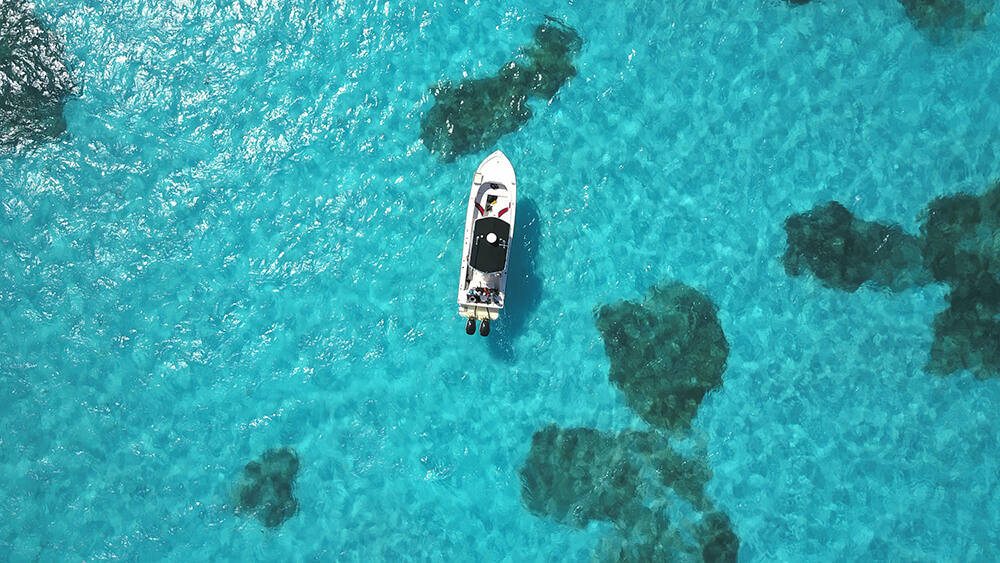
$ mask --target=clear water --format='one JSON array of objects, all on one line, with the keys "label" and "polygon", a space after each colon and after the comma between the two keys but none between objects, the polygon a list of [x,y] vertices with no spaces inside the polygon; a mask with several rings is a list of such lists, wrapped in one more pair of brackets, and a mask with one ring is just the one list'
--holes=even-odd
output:
[{"label": "clear water", "polygon": [[[915,29],[896,0],[817,2],[793,9],[774,1],[653,3],[407,3],[37,1],[35,12],[62,35],[83,90],[66,107],[67,137],[33,151],[0,156],[0,340],[0,558],[11,560],[191,559],[200,560],[586,560],[612,526],[598,522],[578,531],[529,514],[520,502],[518,473],[535,430],[548,423],[613,430],[644,427],[607,380],[608,364],[591,313],[600,302],[638,297],[664,276],[698,287],[716,302],[732,349],[723,387],[704,402],[694,425],[707,441],[714,474],[708,493],[732,518],[744,561],[989,561],[1000,550],[998,481],[1000,382],[926,374],[934,314],[945,306],[945,288],[933,285],[896,294],[867,290],[848,295],[783,272],[784,217],[836,198],[861,218],[917,227],[919,210],[937,195],[981,190],[1000,173],[1000,18],[961,45],[938,47]],[[520,174],[518,276],[526,290],[489,339],[466,337],[454,303],[466,188],[483,152],[442,165],[419,143],[419,119],[433,101],[426,88],[439,80],[492,74],[525,43],[546,14],[563,18],[586,39],[575,77],[550,104],[535,102],[533,120],[498,143]],[[245,463],[279,444],[296,446],[303,464],[296,485],[301,511],[275,531],[232,514],[227,492]]]}]

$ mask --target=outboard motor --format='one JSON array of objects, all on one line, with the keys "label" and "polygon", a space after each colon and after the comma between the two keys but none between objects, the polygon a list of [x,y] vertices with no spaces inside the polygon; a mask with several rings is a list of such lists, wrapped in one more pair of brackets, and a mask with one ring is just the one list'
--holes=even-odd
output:
[{"label": "outboard motor", "polygon": [[[468,318],[466,325],[466,333],[469,335],[473,335],[476,331],[476,322],[474,318]],[[488,328],[487,331],[488,333]]]},{"label": "outboard motor", "polygon": [[480,326],[480,335],[484,337],[488,336],[490,332],[490,322],[489,318],[485,318],[482,322]]}]

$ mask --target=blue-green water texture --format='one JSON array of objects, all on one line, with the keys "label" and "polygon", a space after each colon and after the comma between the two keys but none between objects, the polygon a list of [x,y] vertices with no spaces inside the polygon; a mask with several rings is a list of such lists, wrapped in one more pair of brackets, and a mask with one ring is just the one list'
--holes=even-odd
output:
[{"label": "blue-green water texture", "polygon": [[[12,561],[188,560],[205,561],[580,561],[605,558],[609,538],[626,532],[607,520],[573,527],[526,509],[519,477],[535,432],[549,424],[617,432],[649,430],[608,377],[610,364],[593,313],[601,304],[640,298],[662,279],[690,285],[713,301],[730,347],[722,385],[707,395],[687,433],[671,438],[679,451],[702,451],[712,472],[704,493],[731,521],[742,561],[992,561],[1000,551],[1000,379],[928,371],[936,315],[947,307],[948,286],[931,282],[895,292],[865,285],[852,293],[831,288],[813,275],[789,276],[782,264],[786,218],[835,199],[859,218],[918,232],[923,208],[941,195],[982,193],[1000,174],[1000,18],[991,10],[966,34],[944,41],[920,27],[898,0],[687,2],[368,2],[297,0],[37,0],[31,10],[61,39],[76,88],[64,104],[65,131],[50,141],[1,149],[0,178],[0,559]],[[421,120],[435,103],[431,86],[492,76],[526,44],[547,15],[566,23],[582,38],[573,76],[550,98],[530,99],[532,117],[488,147],[445,161],[421,142]],[[467,194],[476,165],[496,148],[505,152],[517,171],[519,200],[506,308],[488,338],[466,335],[455,304]],[[276,527],[238,513],[232,491],[247,463],[280,446],[295,449],[295,514]],[[665,501],[646,505],[679,523],[696,512]]]}]

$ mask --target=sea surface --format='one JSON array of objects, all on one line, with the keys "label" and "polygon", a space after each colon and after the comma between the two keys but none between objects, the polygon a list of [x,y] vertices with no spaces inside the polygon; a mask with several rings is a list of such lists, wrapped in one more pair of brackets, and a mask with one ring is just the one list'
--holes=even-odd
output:
[{"label": "sea surface", "polygon": [[[921,210],[937,196],[982,192],[1000,172],[1000,16],[990,13],[977,31],[945,45],[915,26],[897,0],[818,0],[800,7],[772,0],[729,2],[438,2],[35,0],[34,14],[62,39],[79,91],[65,103],[66,133],[53,142],[0,152],[0,560],[13,561],[189,560],[194,561],[587,561],[615,527],[602,521],[577,529],[527,511],[518,475],[535,431],[551,423],[610,431],[647,428],[608,379],[609,362],[594,323],[595,306],[637,298],[662,279],[694,286],[717,305],[730,350],[723,386],[705,398],[690,433],[704,444],[713,471],[706,493],[732,521],[742,561],[993,561],[1000,552],[1000,380],[928,373],[934,316],[946,306],[947,287],[936,283],[893,293],[868,286],[848,294],[810,276],[788,277],[781,262],[787,217],[835,199],[860,218],[918,230]],[[532,99],[533,118],[486,150],[443,162],[420,141],[420,120],[435,102],[429,88],[442,81],[492,76],[526,44],[547,16],[560,19],[584,38],[573,78],[550,100]],[[466,198],[477,163],[495,148],[504,151],[518,172],[519,203],[507,308],[488,339],[466,336],[455,302]],[[301,465],[294,486],[299,512],[276,528],[234,513],[232,489],[246,463],[281,445],[295,448]]]}]

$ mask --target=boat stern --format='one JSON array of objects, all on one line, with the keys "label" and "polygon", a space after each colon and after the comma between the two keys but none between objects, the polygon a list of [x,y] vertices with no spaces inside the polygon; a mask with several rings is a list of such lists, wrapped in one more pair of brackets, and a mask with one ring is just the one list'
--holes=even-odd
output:
[{"label": "boat stern", "polygon": [[464,304],[459,304],[459,312],[460,316],[470,319],[479,320],[496,320],[499,316],[499,308],[482,305]]}]

